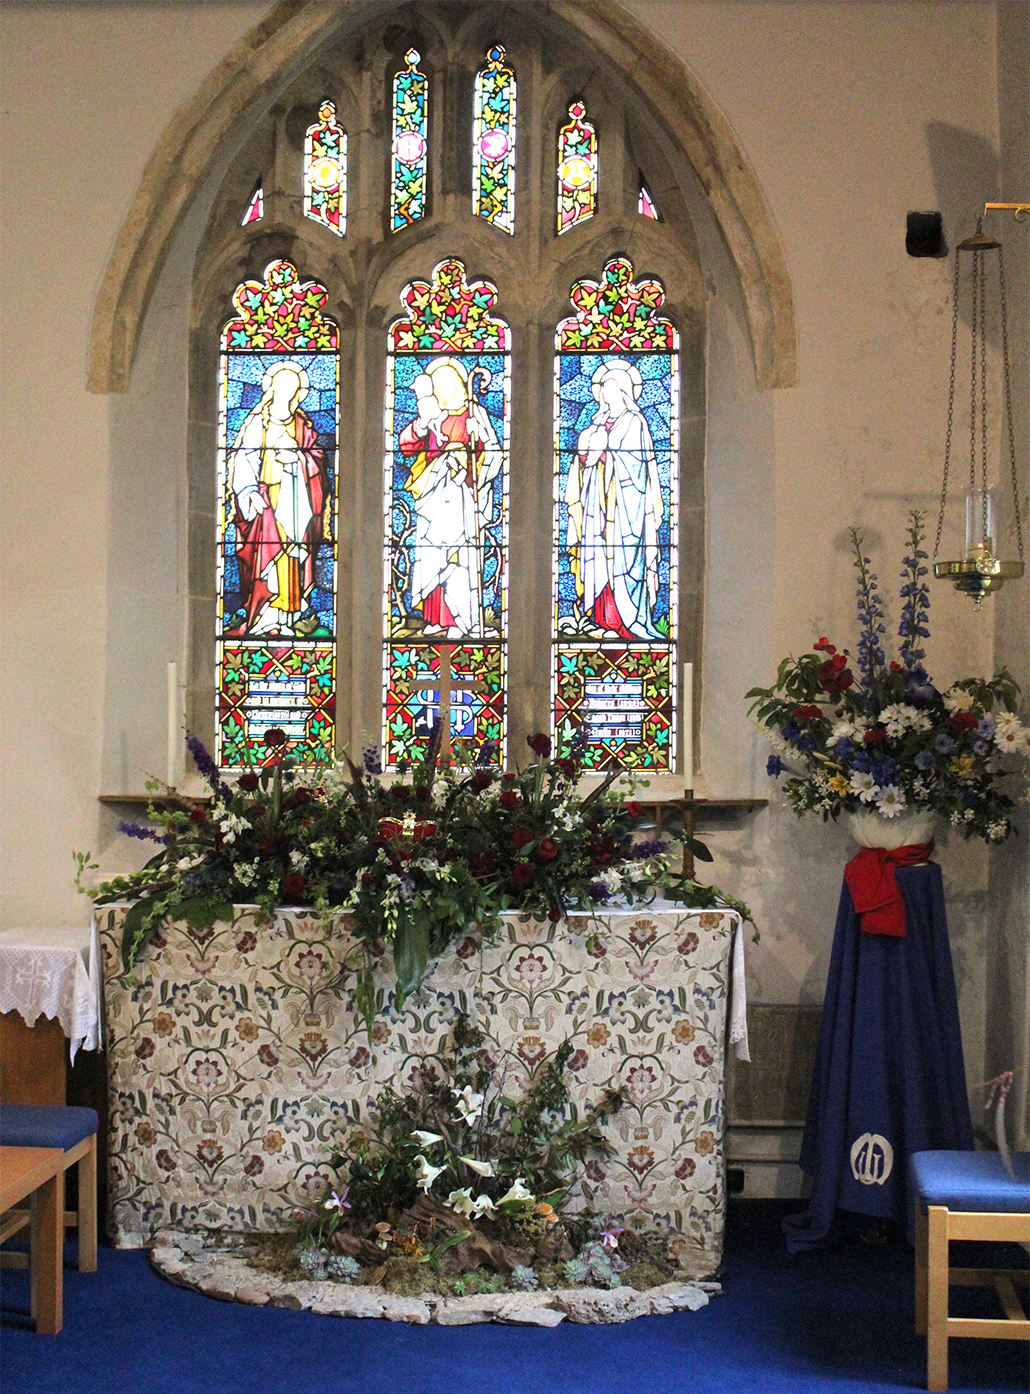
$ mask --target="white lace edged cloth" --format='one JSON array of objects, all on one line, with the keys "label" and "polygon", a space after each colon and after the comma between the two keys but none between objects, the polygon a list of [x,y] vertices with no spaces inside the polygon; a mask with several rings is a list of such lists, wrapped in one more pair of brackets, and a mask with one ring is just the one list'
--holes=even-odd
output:
[{"label": "white lace edged cloth", "polygon": [[70,1057],[73,1062],[78,1049],[97,1050],[101,1045],[100,1000],[100,966],[95,921],[90,927],[13,929],[0,933],[0,1012],[18,1011],[29,1027],[41,1016],[58,1019],[70,1043]]},{"label": "white lace edged cloth", "polygon": [[734,940],[731,985],[729,1041],[736,1059],[750,1063],[748,1032],[745,967],[745,925],[742,919],[738,918],[734,933]]}]

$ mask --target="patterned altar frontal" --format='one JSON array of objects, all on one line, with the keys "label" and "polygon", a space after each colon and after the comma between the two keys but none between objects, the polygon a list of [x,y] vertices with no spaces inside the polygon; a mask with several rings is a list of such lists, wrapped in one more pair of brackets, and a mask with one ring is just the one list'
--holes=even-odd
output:
[{"label": "patterned altar frontal", "polygon": [[[585,1172],[593,1207],[635,1227],[653,1222],[684,1237],[684,1256],[695,1276],[712,1272],[720,1262],[724,1219],[724,1045],[736,914],[675,909],[575,917],[555,925],[507,916],[495,941],[483,946],[471,935],[433,969],[399,1016],[381,1006],[370,1041],[355,1009],[345,924],[328,932],[315,911],[281,911],[273,925],[257,926],[252,907],[204,932],[173,925],[145,953],[133,985],[121,970],[118,948],[125,907],[106,907],[100,914],[108,1022],[111,1148],[109,1215],[116,1246],[144,1245],[161,1227],[271,1230],[290,1225],[292,1207],[319,1199],[330,1176],[327,1159],[340,1135],[366,1118],[368,1103],[389,1080],[402,1091],[421,1060],[445,1046],[456,1012],[467,1011],[487,1033],[493,1057],[507,1064],[504,1093],[520,1093],[529,1074],[568,1037],[575,1046],[567,1079],[580,1114],[609,1087],[622,1087],[627,1103],[606,1125],[613,1154],[590,1161]],[[393,972],[387,956],[380,971],[385,993]]]}]

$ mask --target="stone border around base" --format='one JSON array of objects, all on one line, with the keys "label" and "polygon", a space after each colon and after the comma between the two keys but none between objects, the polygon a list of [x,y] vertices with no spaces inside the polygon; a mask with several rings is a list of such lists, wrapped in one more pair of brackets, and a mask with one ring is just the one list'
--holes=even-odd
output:
[{"label": "stone border around base", "polygon": [[390,1294],[377,1287],[350,1285],[335,1281],[288,1280],[250,1267],[247,1260],[257,1249],[250,1236],[219,1236],[216,1242],[200,1234],[162,1230],[150,1251],[151,1263],[160,1274],[174,1284],[220,1300],[336,1316],[455,1326],[490,1322],[552,1328],[567,1319],[577,1324],[613,1324],[648,1315],[663,1315],[707,1306],[710,1296],[721,1293],[720,1283],[708,1281],[672,1282],[648,1290],[583,1288],[534,1292],[508,1292],[447,1299],[430,1293],[421,1298]]}]

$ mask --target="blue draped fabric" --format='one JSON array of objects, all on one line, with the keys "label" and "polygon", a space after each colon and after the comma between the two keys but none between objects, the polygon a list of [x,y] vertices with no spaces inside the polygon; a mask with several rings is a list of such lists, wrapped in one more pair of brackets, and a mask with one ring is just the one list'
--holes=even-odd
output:
[{"label": "blue draped fabric", "polygon": [[933,862],[895,871],[907,910],[905,938],[862,933],[846,883],[842,888],[801,1155],[801,1167],[813,1177],[809,1210],[784,1220],[787,1247],[793,1252],[830,1243],[856,1215],[892,1219],[905,1226],[911,1239],[914,1201],[908,1187],[908,1157],[925,1150],[972,1150],[973,1142],[940,866]]}]

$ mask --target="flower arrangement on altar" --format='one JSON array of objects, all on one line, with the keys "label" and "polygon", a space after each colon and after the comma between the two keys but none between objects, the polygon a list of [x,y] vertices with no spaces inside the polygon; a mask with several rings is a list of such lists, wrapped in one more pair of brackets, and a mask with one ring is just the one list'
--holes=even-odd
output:
[{"label": "flower arrangement on altar", "polygon": [[494,1059],[491,1044],[466,1015],[457,1016],[448,1050],[421,1062],[403,1096],[387,1084],[371,1106],[367,1122],[351,1129],[329,1164],[336,1174],[317,1206],[297,1213],[301,1224],[284,1253],[281,1243],[270,1245],[270,1259],[280,1267],[313,1279],[382,1284],[387,1290],[411,1295],[433,1290],[455,1296],[494,1291],[583,1286],[652,1286],[676,1274],[676,1260],[667,1234],[636,1235],[591,1212],[566,1213],[574,1188],[590,1204],[589,1159],[608,1154],[604,1123],[622,1104],[621,1094],[609,1091],[580,1118],[563,1079],[574,1049],[568,1041],[531,1073],[519,1098],[512,1072],[526,1073],[521,1062]]},{"label": "flower arrangement on altar", "polygon": [[1025,786],[1030,733],[1015,715],[1020,687],[1006,670],[991,679],[963,678],[939,692],[924,667],[921,640],[929,637],[923,513],[911,513],[902,571],[898,656],[888,662],[883,645],[886,623],[877,583],[859,531],[850,529],[856,567],[859,638],[856,656],[820,637],[810,653],[782,660],[773,686],[749,690],[750,711],[774,744],[766,772],[775,779],[786,772],[785,792],[797,815],[813,812],[835,819],[842,813],[873,812],[888,820],[913,811],[935,812],[967,835],[1000,842],[1013,831],[1010,815],[1015,800],[1000,786],[1005,779]]},{"label": "flower arrangement on altar", "polygon": [[[360,765],[349,759],[317,770],[297,769],[282,754],[286,734],[273,727],[264,737],[269,759],[228,784],[201,742],[191,735],[186,744],[211,790],[210,799],[191,799],[153,785],[148,817],[157,828],[121,823],[123,834],[160,843],[160,849],[140,871],[103,882],[87,893],[98,903],[133,900],[124,921],[122,955],[127,972],[163,922],[180,919],[201,930],[231,916],[233,903],[256,903],[267,920],[278,906],[307,906],[332,919],[349,911],[349,929],[359,945],[357,1003],[369,1024],[376,1013],[375,966],[387,943],[392,947],[396,979],[395,1008],[422,983],[428,963],[475,926],[488,935],[504,910],[514,909],[558,920],[569,911],[647,901],[659,891],[693,906],[731,905],[750,918],[745,907],[720,891],[673,872],[667,841],[634,837],[643,807],[613,790],[618,771],[582,797],[577,790],[581,766],[574,756],[552,759],[549,737],[539,733],[526,738],[535,759],[525,769],[503,772],[487,763],[468,768],[438,766],[439,728],[423,761],[384,778],[375,749],[366,750]],[[703,843],[672,833],[702,860],[712,860]],[[80,890],[85,872],[95,869],[87,854],[76,854]]]}]

